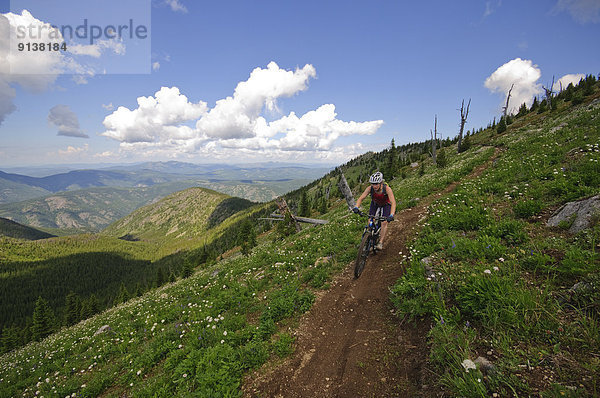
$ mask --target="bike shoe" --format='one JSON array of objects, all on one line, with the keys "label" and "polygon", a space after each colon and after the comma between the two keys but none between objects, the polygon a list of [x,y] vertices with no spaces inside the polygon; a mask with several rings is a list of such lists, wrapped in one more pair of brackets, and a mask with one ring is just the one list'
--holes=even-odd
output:
[{"label": "bike shoe", "polygon": [[374,247],[378,250],[383,250],[383,246],[381,242],[379,243]]}]

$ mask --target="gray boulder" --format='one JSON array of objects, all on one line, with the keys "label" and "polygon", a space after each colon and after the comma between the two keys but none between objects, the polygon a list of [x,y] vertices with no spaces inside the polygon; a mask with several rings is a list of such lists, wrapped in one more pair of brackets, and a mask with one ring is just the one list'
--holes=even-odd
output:
[{"label": "gray boulder", "polygon": [[591,226],[591,220],[594,215],[600,215],[600,195],[597,195],[590,198],[578,201],[567,203],[555,212],[552,217],[548,220],[547,225],[553,227],[557,226],[562,222],[570,223],[573,217],[574,219],[571,226],[569,232],[574,234]]},{"label": "gray boulder", "polygon": [[425,264],[423,265],[428,266],[432,264],[433,262],[433,257],[429,256],[422,259],[421,260],[422,264]]},{"label": "gray boulder", "polygon": [[594,290],[594,286],[590,283],[584,281],[580,281],[574,285],[569,289],[569,292],[573,294],[584,293],[590,292]]},{"label": "gray boulder", "polygon": [[422,265],[423,263],[425,276],[426,278],[435,279],[435,271],[432,265],[433,261],[433,257],[429,256],[422,259],[421,260]]},{"label": "gray boulder", "polygon": [[104,325],[98,329],[94,334],[94,336],[104,333],[112,331],[109,325]]}]

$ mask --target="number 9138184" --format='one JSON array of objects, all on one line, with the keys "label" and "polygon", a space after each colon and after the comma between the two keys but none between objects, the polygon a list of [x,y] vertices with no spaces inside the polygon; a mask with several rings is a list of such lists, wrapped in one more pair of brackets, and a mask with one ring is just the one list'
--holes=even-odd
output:
[{"label": "number 9138184", "polygon": [[19,42],[17,46],[18,51],[38,52],[49,51],[67,51],[67,46],[65,42],[61,43],[53,42],[26,42],[28,43]]}]

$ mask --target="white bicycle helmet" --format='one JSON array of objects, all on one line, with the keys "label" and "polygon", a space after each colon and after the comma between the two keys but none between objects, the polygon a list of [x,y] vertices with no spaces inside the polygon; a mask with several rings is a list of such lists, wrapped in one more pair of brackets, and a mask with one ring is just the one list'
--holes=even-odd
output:
[{"label": "white bicycle helmet", "polygon": [[383,180],[383,175],[381,172],[377,172],[370,176],[369,182],[372,184],[378,184],[382,182]]}]

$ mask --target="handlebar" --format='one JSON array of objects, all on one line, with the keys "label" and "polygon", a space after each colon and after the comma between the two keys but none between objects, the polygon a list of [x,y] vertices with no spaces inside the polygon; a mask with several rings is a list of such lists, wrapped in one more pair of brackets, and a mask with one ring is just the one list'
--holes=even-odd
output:
[{"label": "handlebar", "polygon": [[387,217],[377,216],[366,214],[359,210],[359,212],[354,214],[357,214],[361,216],[371,218],[377,221],[387,221]]}]

